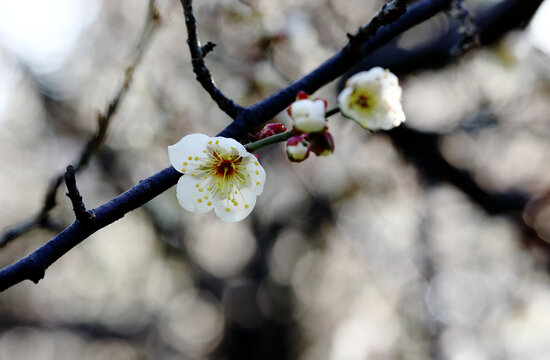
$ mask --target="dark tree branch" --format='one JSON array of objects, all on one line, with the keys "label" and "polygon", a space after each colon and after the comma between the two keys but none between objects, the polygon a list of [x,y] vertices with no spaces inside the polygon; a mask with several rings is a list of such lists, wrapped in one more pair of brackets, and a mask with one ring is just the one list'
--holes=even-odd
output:
[{"label": "dark tree branch", "polygon": [[198,37],[196,23],[192,5],[192,0],[180,0],[183,8],[188,35],[187,43],[190,50],[193,70],[196,75],[196,79],[216,103],[220,109],[233,119],[236,119],[243,109],[226,96],[217,88],[205,63],[204,58],[213,49],[215,45],[209,42],[201,48]]},{"label": "dark tree branch", "polygon": [[480,34],[473,15],[464,5],[462,0],[454,0],[450,14],[460,21],[458,32],[462,37],[461,41],[451,50],[451,56],[459,56],[473,48],[480,45]]},{"label": "dark tree branch", "polygon": [[384,4],[374,18],[367,24],[360,27],[356,34],[347,34],[349,41],[349,45],[353,50],[355,52],[362,53],[362,46],[366,40],[375,35],[379,28],[398,20],[407,10],[407,5],[410,0],[394,0],[385,4]]},{"label": "dark tree branch", "polygon": [[[91,210],[95,216],[94,221],[82,222],[77,221],[28,256],[0,270],[0,292],[24,280],[38,281],[43,278],[46,269],[71,249],[93,233],[119,219],[129,212],[141,206],[176,184],[181,174],[172,167],[169,167],[142,181],[137,185],[98,208]],[[233,125],[220,132],[219,136],[238,138],[248,133],[248,129],[267,121],[291,103],[298,91],[303,90],[311,93],[340,75],[361,59],[361,55],[354,52],[349,45],[314,71],[300,80],[240,113],[238,119],[234,121]],[[448,8],[450,0],[423,0],[413,6],[395,23],[381,27],[367,42],[362,51],[367,54],[416,24],[423,22],[440,11]],[[192,23],[191,30],[195,29],[194,20],[186,19],[187,24]],[[194,48],[195,54],[199,54],[200,48]],[[188,2],[181,0],[184,5]]]},{"label": "dark tree branch", "polygon": [[313,93],[323,86],[344,74],[346,70],[358,64],[363,58],[391,40],[397,35],[443,11],[448,10],[451,0],[422,0],[410,6],[405,14],[401,15],[398,21],[380,27],[376,33],[365,41],[360,52],[349,44],[311,73],[242,111],[237,118],[218,135],[243,140],[250,130],[269,120],[282,111],[295,99],[297,93],[302,90],[308,93]]},{"label": "dark tree branch", "polygon": [[[0,271],[0,290],[4,290],[26,279],[38,282],[44,275],[46,269],[63,255],[90,235],[100,229],[123,217],[126,213],[141,206],[174,185],[182,174],[171,167],[168,167],[138,184],[109,202],[93,210],[96,219],[85,223],[77,221],[30,255],[5,268]],[[338,77],[348,68],[360,61],[361,55],[348,44],[345,48],[308,75],[276,93],[252,106],[241,111],[234,122],[217,135],[221,136],[239,138],[247,134],[250,128],[267,121],[291,103],[299,89],[312,93],[322,86]],[[450,1],[438,0],[424,0],[414,4],[405,14],[399,16],[399,21],[383,26],[363,44],[361,49],[364,54],[369,54],[399,34],[413,26],[448,8]],[[523,208],[526,200],[521,196],[508,199],[497,196],[488,200],[486,210],[497,213],[506,208],[502,204],[508,204],[508,209],[513,210]],[[474,182],[471,193],[472,198],[481,197],[482,201],[488,195],[478,192],[479,188]],[[202,62],[202,49],[198,46],[196,55],[200,53]],[[461,179],[460,174],[455,174],[454,178]]]},{"label": "dark tree branch", "polygon": [[[398,38],[366,57],[356,66],[348,71],[341,79],[338,87],[342,88],[346,79],[357,72],[379,66],[390,68],[396,75],[405,75],[426,69],[435,69],[445,66],[455,59],[452,50],[458,46],[463,39],[458,30],[459,24],[451,24],[449,30],[433,40],[412,49],[403,49],[397,45]],[[479,31],[479,37],[482,45],[488,45],[494,43],[510,30],[526,26],[540,5],[543,0],[504,0],[496,4],[477,11],[475,17],[475,24]]]},{"label": "dark tree branch", "polygon": [[137,185],[107,203],[96,208],[91,211],[95,216],[93,221],[82,222],[76,221],[63,231],[28,256],[5,268],[0,271],[0,292],[24,280],[29,279],[36,283],[42,279],[47,268],[75,246],[95,232],[121,218],[127,213],[141,206],[174,185],[182,174],[170,167],[142,181]]},{"label": "dark tree branch", "polygon": [[[114,97],[110,102],[104,114],[98,113],[98,125],[96,133],[88,140],[77,159],[73,162],[74,166],[74,171],[78,172],[87,166],[91,159],[95,156],[102,146],[105,140],[109,126],[113,117],[124,99],[130,87],[133,77],[136,68],[140,62],[153,34],[155,30],[160,24],[160,16],[156,8],[154,0],[150,0],[148,10],[146,21],[135,50],[131,58],[130,65],[126,68],[124,80]],[[58,190],[64,178],[64,173],[60,173],[51,180],[44,198],[43,205],[39,212],[30,219],[19,225],[7,230],[0,239],[0,248],[22,235],[37,228],[50,228],[51,221],[49,213],[58,204],[56,199]]]}]

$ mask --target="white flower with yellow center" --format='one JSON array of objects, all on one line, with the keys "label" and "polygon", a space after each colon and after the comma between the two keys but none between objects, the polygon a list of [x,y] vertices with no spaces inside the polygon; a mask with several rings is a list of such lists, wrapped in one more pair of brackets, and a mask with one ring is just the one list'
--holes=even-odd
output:
[{"label": "white flower with yellow center", "polygon": [[249,215],[255,205],[257,196],[261,194],[266,177],[265,172],[254,155],[246,151],[243,145],[230,138],[216,137],[211,138],[202,134],[190,134],[181,139],[177,144],[168,147],[170,162],[175,169],[184,174],[179,180],[177,186],[177,197],[181,206],[187,211],[205,213],[214,208],[216,215],[225,222],[234,222],[242,220]]},{"label": "white flower with yellow center", "polygon": [[399,85],[397,76],[390,72],[379,67],[375,67],[367,71],[361,72],[354,75],[347,80],[345,88],[341,91],[338,97],[339,108],[343,115],[355,121],[364,128],[371,130],[388,130],[400,125],[405,119],[405,115],[402,108],[401,101],[401,95],[402,91]]}]

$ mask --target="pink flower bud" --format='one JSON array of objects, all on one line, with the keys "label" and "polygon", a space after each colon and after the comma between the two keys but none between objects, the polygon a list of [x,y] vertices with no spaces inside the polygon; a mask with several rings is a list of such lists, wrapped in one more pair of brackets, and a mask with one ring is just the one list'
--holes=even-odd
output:
[{"label": "pink flower bud", "polygon": [[333,153],[335,147],[334,143],[334,139],[328,131],[324,131],[326,132],[320,133],[308,134],[307,138],[311,145],[311,151],[315,153],[318,156],[327,156]]},{"label": "pink flower bud", "polygon": [[303,137],[305,136],[294,136],[289,138],[286,143],[286,148],[287,156],[290,161],[296,162],[300,162],[304,160],[309,156],[310,150],[310,143]]},{"label": "pink flower bud", "polygon": [[255,139],[258,140],[278,134],[283,132],[287,130],[286,129],[283,124],[279,123],[269,123],[271,124],[266,124],[262,130],[256,134]]}]

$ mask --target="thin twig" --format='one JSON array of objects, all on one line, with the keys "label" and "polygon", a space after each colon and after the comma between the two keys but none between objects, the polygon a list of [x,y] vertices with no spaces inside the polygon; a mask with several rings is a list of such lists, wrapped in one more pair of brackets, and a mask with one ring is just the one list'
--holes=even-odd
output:
[{"label": "thin twig", "polygon": [[340,108],[338,106],[326,111],[325,116],[327,118],[340,112]]},{"label": "thin twig", "polygon": [[278,142],[285,141],[289,139],[293,133],[293,129],[291,129],[284,132],[267,137],[263,139],[252,142],[244,145],[246,150],[252,153],[264,147]]},{"label": "thin twig", "polygon": [[[136,68],[140,62],[153,34],[155,30],[160,24],[160,16],[156,7],[154,0],[150,0],[148,9],[147,18],[134,52],[131,57],[130,65],[126,68],[124,80],[113,98],[110,102],[104,114],[98,112],[98,127],[96,132],[87,142],[77,158],[73,163],[75,172],[78,172],[87,166],[92,157],[99,151],[105,140],[109,126],[113,117],[124,99],[130,87],[133,77]],[[0,248],[22,235],[37,228],[50,228],[48,225],[52,223],[48,213],[57,205],[56,199],[58,190],[64,178],[64,173],[60,173],[51,180],[44,198],[43,205],[39,212],[31,218],[23,223],[7,230],[0,239]]]},{"label": "thin twig", "polygon": [[[207,53],[213,49],[214,44],[209,42],[203,47],[201,47],[198,37],[196,23],[192,5],[192,0],[180,0],[183,8],[188,35],[187,43],[190,50],[193,70],[196,75],[196,79],[216,103],[220,109],[233,119],[236,119],[238,115],[242,112],[243,108],[238,105],[226,96],[217,88],[212,79],[210,72],[206,66],[204,59]],[[207,45],[212,44],[211,47]]]},{"label": "thin twig", "polygon": [[75,170],[72,165],[69,165],[66,170],[64,177],[65,181],[68,191],[66,194],[71,201],[76,219],[81,222],[88,221],[94,218],[93,213],[87,210],[84,204],[76,184],[75,174]]}]

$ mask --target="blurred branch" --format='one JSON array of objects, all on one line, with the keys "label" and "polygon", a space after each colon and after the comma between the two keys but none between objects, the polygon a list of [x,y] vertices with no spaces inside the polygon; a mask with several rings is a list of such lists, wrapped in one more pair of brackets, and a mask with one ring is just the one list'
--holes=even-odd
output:
[{"label": "blurred branch", "polygon": [[[57,331],[62,331],[78,335],[88,339],[98,340],[101,339],[115,339],[139,346],[144,344],[148,336],[157,330],[158,326],[158,322],[145,323],[138,326],[130,327],[121,330],[114,327],[105,326],[95,321],[67,321],[45,322],[31,317],[26,314],[13,315],[13,314],[2,313],[2,317],[0,320],[0,332],[4,333],[15,328],[31,328],[36,330],[50,333]],[[161,340],[163,346],[170,348],[169,344]]]},{"label": "blurred branch", "polygon": [[214,48],[215,44],[209,42],[202,47],[200,46],[197,32],[196,21],[193,11],[192,0],[180,0],[183,7],[188,35],[187,43],[190,50],[193,70],[196,75],[196,79],[209,94],[221,110],[234,119],[240,114],[243,109],[226,96],[217,88],[205,63],[204,58]]},{"label": "blurred branch", "polygon": [[118,109],[120,104],[124,99],[131,85],[135,70],[141,61],[153,34],[160,24],[161,19],[155,4],[155,0],[150,0],[145,24],[134,52],[132,56],[131,64],[126,68],[124,81],[113,99],[110,103],[105,114],[98,113],[98,128],[96,134],[88,141],[83,150],[78,161],[76,162],[75,171],[77,171],[88,164],[91,157],[95,155],[104,142],[108,128],[112,118]]},{"label": "blurred branch", "polygon": [[431,183],[448,182],[458,188],[490,215],[520,213],[530,199],[526,194],[519,192],[491,192],[480,187],[475,181],[471,173],[465,170],[458,169],[452,165],[444,158],[439,150],[439,143],[443,134],[431,132],[424,132],[405,126],[401,126],[390,131],[389,135],[395,146],[399,149],[406,159],[413,163],[420,171],[427,182]]},{"label": "blurred branch", "polygon": [[[98,125],[96,133],[88,140],[77,159],[74,162],[74,172],[78,172],[82,169],[87,166],[92,157],[97,153],[102,146],[106,137],[108,129],[112,119],[126,95],[130,87],[136,67],[140,62],[154,32],[160,23],[160,17],[156,8],[154,0],[150,0],[145,24],[134,52],[131,58],[130,65],[126,68],[124,80],[113,99],[110,102],[104,114],[98,112]],[[44,228],[49,229],[52,223],[49,213],[57,204],[56,198],[58,190],[65,176],[65,173],[60,173],[51,180],[44,198],[43,205],[39,212],[30,219],[25,222],[6,231],[0,239],[0,248],[22,235],[37,228]],[[56,227],[55,231],[61,230]]]},{"label": "blurred branch", "polygon": [[[517,191],[499,192],[492,192],[482,188],[475,180],[470,172],[456,168],[444,159],[439,150],[439,141],[444,134],[415,130],[404,125],[387,133],[395,145],[409,161],[413,163],[428,182],[447,182],[455,186],[489,214],[512,214],[517,221],[520,230],[525,235],[523,240],[529,246],[533,245],[543,249],[550,255],[550,244],[539,237],[536,233],[520,216],[531,199],[528,195]],[[400,49],[394,41],[366,58],[339,81],[341,87],[347,78],[357,72],[376,66],[391,68],[393,72],[402,76],[412,72],[430,68],[438,68],[446,65],[454,59],[453,52],[465,39],[458,30],[464,24],[460,22],[451,27],[447,33],[428,43],[409,50]],[[477,13],[473,19],[478,30],[478,34],[481,45],[488,45],[500,39],[504,34],[513,29],[526,26],[542,2],[542,0],[505,0],[493,5],[489,6]]]},{"label": "blurred branch", "polygon": [[452,184],[470,198],[472,202],[478,205],[489,215],[508,215],[515,220],[524,237],[525,245],[537,247],[543,249],[546,254],[550,256],[550,244],[538,236],[530,224],[527,224],[523,216],[527,205],[533,200],[528,194],[513,190],[502,192],[493,192],[480,186],[469,171],[459,169],[452,165],[444,158],[439,149],[439,144],[443,134],[432,132],[424,132],[410,128],[405,125],[391,130],[388,134],[394,144],[401,152],[405,158],[413,164],[420,172],[425,181],[431,184],[446,182]]}]

